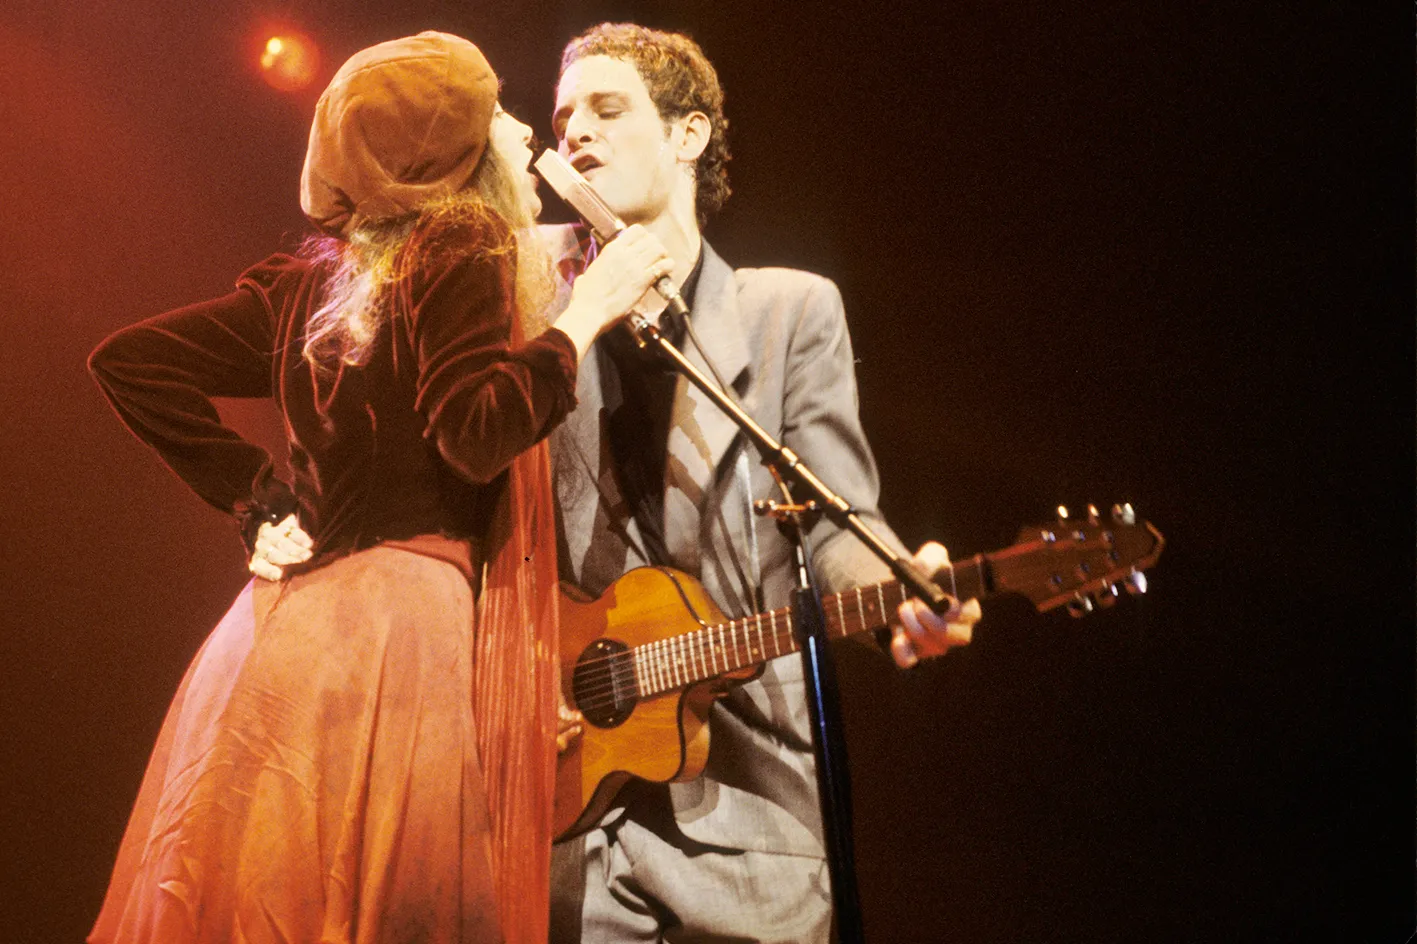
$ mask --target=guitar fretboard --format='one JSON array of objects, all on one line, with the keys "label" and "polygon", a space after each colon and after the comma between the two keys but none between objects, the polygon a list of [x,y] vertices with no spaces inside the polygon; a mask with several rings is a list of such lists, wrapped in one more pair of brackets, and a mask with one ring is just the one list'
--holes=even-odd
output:
[{"label": "guitar fretboard", "polygon": [[[642,697],[660,694],[798,651],[800,647],[792,632],[793,607],[782,608],[710,626],[688,633],[633,648],[636,687]],[[893,581],[823,598],[828,635],[834,638],[885,627],[888,614],[905,598],[901,585]]]},{"label": "guitar fretboard", "polygon": [[[659,695],[801,650],[793,631],[793,608],[789,606],[710,626],[692,632],[635,647],[630,650],[636,687],[641,697]],[[888,581],[823,597],[827,636],[834,638],[878,630],[888,626],[893,612],[910,595],[898,581]],[[980,595],[983,557],[953,565],[954,579],[941,585],[960,599]]]}]

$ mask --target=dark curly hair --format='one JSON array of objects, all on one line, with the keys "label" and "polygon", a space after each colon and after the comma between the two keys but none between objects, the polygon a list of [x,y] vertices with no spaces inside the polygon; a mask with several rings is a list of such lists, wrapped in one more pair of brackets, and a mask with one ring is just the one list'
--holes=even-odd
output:
[{"label": "dark curly hair", "polygon": [[711,126],[710,140],[696,163],[696,209],[700,226],[719,210],[731,192],[726,166],[730,158],[726,137],[728,123],[723,113],[724,94],[716,72],[697,43],[687,35],[659,31],[629,23],[601,23],[571,40],[564,48],[559,70],[562,75],[573,62],[588,56],[602,55],[632,63],[642,78],[662,120],[668,122],[697,111],[707,116]]}]

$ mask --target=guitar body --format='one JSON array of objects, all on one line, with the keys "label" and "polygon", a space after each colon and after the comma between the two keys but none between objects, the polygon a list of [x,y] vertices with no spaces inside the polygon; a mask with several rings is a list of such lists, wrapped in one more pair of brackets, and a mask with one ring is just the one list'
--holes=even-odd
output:
[{"label": "guitar body", "polygon": [[755,668],[642,699],[635,697],[626,717],[603,718],[605,705],[594,697],[605,684],[583,685],[578,699],[574,677],[579,662],[602,658],[615,643],[634,648],[694,632],[704,624],[723,623],[725,617],[694,578],[669,568],[636,568],[618,580],[594,601],[567,585],[562,585],[560,646],[562,690],[567,704],[587,716],[582,735],[559,757],[553,835],[562,840],[590,829],[612,805],[616,793],[632,776],[653,782],[690,781],[703,772],[709,749],[708,713],[713,701],[726,691],[728,681],[752,678]]}]

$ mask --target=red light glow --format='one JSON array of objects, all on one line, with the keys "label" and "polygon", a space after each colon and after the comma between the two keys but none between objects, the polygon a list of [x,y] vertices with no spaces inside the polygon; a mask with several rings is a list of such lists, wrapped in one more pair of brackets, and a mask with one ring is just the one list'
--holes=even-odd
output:
[{"label": "red light glow", "polygon": [[287,33],[269,37],[264,45],[260,58],[262,76],[268,84],[281,91],[295,91],[308,87],[315,77],[319,63],[318,49],[310,39],[297,33]]}]

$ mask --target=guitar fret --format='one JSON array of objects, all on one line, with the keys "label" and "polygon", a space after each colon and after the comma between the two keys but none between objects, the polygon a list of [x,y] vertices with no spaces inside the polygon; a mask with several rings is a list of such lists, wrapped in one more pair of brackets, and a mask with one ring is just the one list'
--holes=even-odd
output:
[{"label": "guitar fret", "polygon": [[758,649],[754,659],[765,657],[765,649],[763,644],[762,623],[762,615],[760,612],[755,619],[755,625],[758,637]]},{"label": "guitar fret", "polygon": [[682,674],[680,642],[677,637],[671,637],[669,648],[670,666],[674,685],[677,687],[682,685]]},{"label": "guitar fret", "polygon": [[838,593],[835,597],[837,603],[839,619],[839,625],[844,633],[847,624],[842,599],[843,595]]},{"label": "guitar fret", "polygon": [[863,628],[867,623],[866,615],[866,608],[862,596],[860,586],[854,588],[855,593],[859,624]]},{"label": "guitar fret", "polygon": [[723,671],[727,671],[729,666],[728,661],[728,657],[725,646],[724,628],[724,624],[720,623],[717,627],[718,635],[718,649],[723,661]]},{"label": "guitar fret", "polygon": [[725,661],[729,666],[730,670],[735,669],[739,666],[736,649],[737,642],[736,621],[731,619],[727,625],[725,644]]},{"label": "guitar fret", "polygon": [[774,652],[775,656],[781,656],[781,649],[777,626],[777,612],[775,609],[771,614],[772,618],[771,622],[772,636],[774,643]]},{"label": "guitar fret", "polygon": [[880,616],[882,625],[886,625],[889,621],[886,616],[886,606],[882,588],[882,584],[878,583],[876,589],[880,610]]}]

